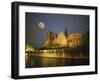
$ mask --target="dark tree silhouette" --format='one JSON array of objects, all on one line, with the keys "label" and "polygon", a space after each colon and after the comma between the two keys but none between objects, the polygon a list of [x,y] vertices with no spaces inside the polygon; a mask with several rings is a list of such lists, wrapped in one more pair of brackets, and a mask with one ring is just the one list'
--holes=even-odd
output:
[{"label": "dark tree silhouette", "polygon": [[89,46],[89,30],[87,31],[82,35],[81,40],[81,45],[87,47]]}]

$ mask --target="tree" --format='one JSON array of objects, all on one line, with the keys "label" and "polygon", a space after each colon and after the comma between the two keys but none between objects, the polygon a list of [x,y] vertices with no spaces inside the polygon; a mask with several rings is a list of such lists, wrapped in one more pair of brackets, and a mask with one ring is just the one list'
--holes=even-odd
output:
[{"label": "tree", "polygon": [[81,46],[83,46],[88,47],[89,45],[89,30],[87,31],[86,32],[82,34],[81,41]]},{"label": "tree", "polygon": [[33,46],[29,44],[27,44],[26,47],[26,51],[32,51],[33,50]]}]

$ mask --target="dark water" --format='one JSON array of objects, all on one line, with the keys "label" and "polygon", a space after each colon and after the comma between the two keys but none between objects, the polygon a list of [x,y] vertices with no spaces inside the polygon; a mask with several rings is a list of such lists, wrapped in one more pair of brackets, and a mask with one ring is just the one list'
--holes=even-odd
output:
[{"label": "dark water", "polygon": [[74,66],[79,65],[77,66],[82,65],[89,65],[89,59],[69,59],[55,58],[50,58],[38,57],[30,56],[26,56],[26,61],[25,59],[26,64],[26,68],[30,68],[41,67],[52,67],[65,66]]}]

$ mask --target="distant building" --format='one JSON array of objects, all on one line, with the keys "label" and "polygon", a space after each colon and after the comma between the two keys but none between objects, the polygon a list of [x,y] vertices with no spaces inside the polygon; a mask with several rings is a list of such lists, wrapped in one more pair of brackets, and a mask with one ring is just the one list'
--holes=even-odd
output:
[{"label": "distant building", "polygon": [[80,40],[82,35],[79,33],[71,33],[73,34],[69,34],[67,38],[68,42],[67,40],[68,44],[69,47],[74,47],[82,45],[81,44]]},{"label": "distant building", "polygon": [[73,47],[80,46],[80,39],[82,35],[79,33],[77,33],[67,34],[67,30],[64,32],[57,33],[49,32],[47,34],[47,38],[46,39],[45,46],[48,46],[48,44],[54,45],[60,47],[66,46],[69,47]]}]

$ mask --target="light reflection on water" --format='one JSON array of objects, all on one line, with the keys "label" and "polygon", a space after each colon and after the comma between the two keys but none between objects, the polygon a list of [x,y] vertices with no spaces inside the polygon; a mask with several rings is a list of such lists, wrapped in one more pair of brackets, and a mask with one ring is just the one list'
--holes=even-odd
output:
[{"label": "light reflection on water", "polygon": [[48,58],[42,57],[30,56],[26,55],[26,60],[25,58],[26,65],[25,63],[26,67],[26,68],[30,68],[41,67],[54,67],[58,66],[56,67],[61,66],[69,66],[82,65],[89,65],[89,59],[78,59],[64,58],[65,59],[59,58]]}]

